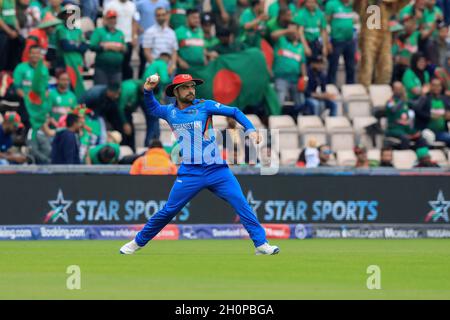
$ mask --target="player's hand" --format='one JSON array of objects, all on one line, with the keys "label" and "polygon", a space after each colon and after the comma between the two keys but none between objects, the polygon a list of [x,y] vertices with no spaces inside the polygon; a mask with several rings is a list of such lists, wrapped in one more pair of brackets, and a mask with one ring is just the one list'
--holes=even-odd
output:
[{"label": "player's hand", "polygon": [[[145,90],[150,91],[154,89],[158,84],[160,80],[158,73],[147,78],[145,83],[144,84],[144,88]],[[155,76],[157,77],[157,81],[152,81],[151,77]]]},{"label": "player's hand", "polygon": [[253,131],[249,134],[249,138],[253,141],[254,145],[255,143],[256,145],[261,143],[262,141],[262,137],[257,131]]}]

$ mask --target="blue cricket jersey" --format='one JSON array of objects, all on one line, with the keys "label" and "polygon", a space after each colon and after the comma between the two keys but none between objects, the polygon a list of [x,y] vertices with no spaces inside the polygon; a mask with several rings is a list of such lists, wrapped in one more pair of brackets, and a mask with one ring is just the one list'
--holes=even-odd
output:
[{"label": "blue cricket jersey", "polygon": [[248,119],[238,108],[227,106],[212,100],[194,99],[192,105],[182,110],[177,107],[176,103],[167,105],[161,105],[154,96],[152,91],[144,90],[144,100],[146,114],[166,120],[173,131],[181,148],[182,165],[195,165],[205,166],[217,164],[222,165],[227,164],[221,157],[213,130],[212,115],[220,115],[233,118],[243,126],[246,132],[256,130]]}]

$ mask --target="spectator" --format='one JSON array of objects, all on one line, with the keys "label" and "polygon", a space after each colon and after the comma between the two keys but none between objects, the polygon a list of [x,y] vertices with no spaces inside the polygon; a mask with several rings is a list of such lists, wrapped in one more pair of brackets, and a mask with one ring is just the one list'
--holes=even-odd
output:
[{"label": "spectator", "polygon": [[55,27],[60,24],[61,24],[61,20],[49,16],[44,18],[41,22],[36,28],[31,30],[27,38],[25,43],[25,47],[22,54],[22,62],[27,62],[29,58],[28,56],[30,46],[38,46],[41,48],[42,54],[45,57],[47,54],[49,46],[49,38],[55,31]]},{"label": "spectator", "polygon": [[[309,60],[310,64],[308,72],[308,84],[306,94],[306,103],[308,112],[315,115],[320,116],[323,112],[322,108],[324,107],[329,110],[329,116],[337,116],[337,111],[336,96],[331,93],[326,91],[326,79],[324,57],[320,56],[312,56]],[[320,88],[320,92],[317,91],[317,88]],[[322,50],[318,50],[319,53]]]},{"label": "spectator", "polygon": [[319,155],[319,161],[320,159],[319,167],[330,167],[331,165],[329,161],[333,152],[329,146],[325,144],[318,147]]},{"label": "spectator", "polygon": [[[211,48],[219,43],[219,39],[213,34],[213,28],[212,28],[214,24],[210,13],[203,13],[201,17],[201,24],[204,35],[205,45],[206,50],[211,50]],[[219,30],[216,30],[216,34],[217,32]]]},{"label": "spectator", "polygon": [[25,163],[27,160],[25,156],[20,153],[14,152],[13,147],[13,141],[12,136],[20,129],[24,127],[21,121],[20,115],[15,112],[6,112],[4,116],[4,120],[2,124],[0,124],[0,165],[14,164],[18,164]]},{"label": "spectator", "polygon": [[239,22],[241,31],[240,31],[243,42],[252,47],[259,47],[261,39],[266,35],[266,24],[270,16],[264,13],[264,0],[250,0],[250,6],[243,11],[240,17],[240,22]]},{"label": "spectator", "polygon": [[97,53],[95,60],[95,67],[94,84],[106,84],[110,82],[122,83],[122,66],[125,53],[127,49],[123,32],[117,29],[116,30],[117,18],[117,11],[110,9],[105,13],[104,20],[104,26],[95,29],[90,39],[90,49]]},{"label": "spectator", "polygon": [[438,6],[440,7],[444,14],[445,23],[448,25],[450,25],[450,2],[446,0],[437,0]]},{"label": "spectator", "polygon": [[290,7],[289,8],[292,12],[293,16],[297,15],[300,9],[303,5],[304,4],[304,0],[297,1],[298,6],[299,5],[298,9],[297,7],[294,3],[288,0],[274,0],[268,7],[268,8],[267,12],[270,19],[275,18],[279,15],[279,11],[281,7],[286,6]]},{"label": "spectator", "polygon": [[430,75],[426,69],[427,63],[425,57],[419,52],[412,56],[411,61],[411,67],[406,70],[402,78],[402,82],[406,89],[407,95],[408,100],[412,101],[417,99],[429,92]]},{"label": "spectator", "polygon": [[442,22],[439,26],[439,34],[437,47],[438,59],[437,65],[443,67],[447,66],[447,60],[450,56],[449,54],[450,50],[450,43],[449,30],[448,26],[443,23]]},{"label": "spectator", "polygon": [[219,40],[219,43],[212,47],[210,53],[210,57],[214,58],[220,55],[224,54],[235,53],[246,49],[246,45],[240,41],[236,41],[234,36],[231,31],[227,28],[222,28],[217,31],[217,36]]},{"label": "spectator", "polygon": [[52,88],[49,92],[49,99],[51,111],[50,112],[50,116],[57,122],[60,118],[60,117],[67,114],[75,109],[77,105],[77,99],[74,93],[70,89],[70,80],[69,76],[67,72],[61,72],[57,77],[57,81],[56,88]]},{"label": "spectator", "polygon": [[88,48],[81,29],[72,27],[72,20],[69,20],[73,13],[77,11],[79,7],[72,5],[65,5],[57,17],[64,22],[56,27],[55,35],[56,53],[56,65],[55,72],[61,71],[61,69],[71,70],[71,72],[77,76],[71,77],[71,85],[77,97],[79,99],[85,90],[83,82],[81,80],[81,74],[84,65],[83,56]]},{"label": "spectator", "polygon": [[29,116],[25,106],[25,100],[29,93],[30,92],[35,69],[42,58],[41,51],[40,47],[36,46],[31,46],[29,49],[29,61],[20,63],[15,69],[13,75],[14,86],[16,95],[19,97],[19,101],[20,103],[18,111],[24,123],[27,128],[29,127]]},{"label": "spectator", "polygon": [[302,44],[300,43],[298,33],[290,33],[285,36],[282,36],[277,42],[274,49],[274,56],[273,71],[275,79],[275,87],[277,91],[280,104],[285,105],[289,95],[290,95],[294,102],[294,108],[289,113],[296,117],[297,114],[303,109],[305,101],[304,94],[304,88],[299,88],[299,83],[304,80],[307,75],[306,66],[306,59]]},{"label": "spectator", "polygon": [[156,13],[156,8],[164,8],[167,13],[170,9],[170,5],[168,0],[136,0],[136,6],[139,16],[138,20],[139,24],[138,31],[140,35],[139,40],[140,47],[139,52],[140,63],[138,77],[141,77],[145,69],[146,64],[147,60],[144,53],[143,42],[143,35],[151,26],[155,25]]},{"label": "spectator", "polygon": [[186,14],[187,10],[194,9],[195,9],[197,0],[170,0],[170,4],[171,8],[170,13],[170,27],[175,31],[178,27],[186,25]]},{"label": "spectator", "polygon": [[317,141],[315,138],[311,138],[308,142],[308,146],[304,149],[305,167],[308,168],[316,168],[319,166],[320,162],[319,151],[317,148]]},{"label": "spectator", "polygon": [[394,63],[394,67],[392,81],[401,81],[403,75],[406,70],[410,65],[412,55],[416,54],[418,50],[418,45],[420,37],[420,33],[417,30],[417,19],[413,16],[408,16],[403,19],[404,31],[400,33],[398,37],[397,37],[393,46]]},{"label": "spectator", "polygon": [[79,0],[80,5],[82,10],[81,11],[83,17],[87,17],[89,18],[95,23],[97,18],[99,6],[99,0]]},{"label": "spectator", "polygon": [[350,0],[338,0],[334,1],[328,1],[326,7],[326,14],[331,27],[331,31],[328,51],[330,55],[329,58],[328,83],[336,84],[336,76],[338,68],[340,55],[343,55],[345,60],[346,80],[346,84],[353,84],[355,81],[355,61],[356,45],[354,39],[354,23],[355,15],[352,8],[352,4]]},{"label": "spectator", "polygon": [[87,164],[91,165],[104,164],[102,165],[110,164],[114,164],[118,163],[120,154],[120,148],[119,144],[113,143],[107,143],[105,144],[101,144],[89,149],[85,160]]},{"label": "spectator", "polygon": [[436,77],[441,80],[442,83],[444,87],[445,95],[450,98],[450,52],[448,53],[447,54],[447,58],[445,62],[442,66],[442,67],[436,69],[435,73],[435,77]]},{"label": "spectator", "polygon": [[436,0],[425,0],[425,8],[423,12],[423,27],[421,31],[422,39],[423,45],[422,43],[421,49],[425,54],[426,58],[433,64],[437,64],[439,58],[437,49],[438,43],[439,33],[437,27],[440,22],[444,20],[443,14],[441,9],[436,5]]},{"label": "spectator", "polygon": [[200,27],[200,15],[198,10],[194,9],[187,11],[187,25],[179,27],[176,31],[176,34],[179,46],[178,63],[179,68],[184,70],[194,66],[202,66],[207,64],[206,55],[205,43],[202,29]]},{"label": "spectator", "polygon": [[130,172],[131,175],[175,175],[177,171],[177,167],[173,164],[169,155],[164,151],[162,143],[158,140],[152,140],[150,144],[149,148],[145,155],[138,158],[132,165]]},{"label": "spectator", "polygon": [[407,104],[403,85],[399,82],[395,82],[393,85],[393,97],[388,102],[386,106],[386,114],[388,122],[386,136],[394,137],[400,140],[399,148],[403,150],[410,148],[410,142],[414,140],[416,147],[421,147],[426,145],[426,141],[422,137],[420,132],[412,127],[412,120],[410,116],[410,111]]},{"label": "spectator", "polygon": [[33,15],[33,11],[30,8],[30,0],[17,0],[16,3],[16,17],[18,21],[19,29],[20,34],[23,39],[27,38],[28,35],[32,28],[36,27],[40,21],[40,17]]},{"label": "spectator", "polygon": [[440,166],[435,162],[431,160],[431,156],[430,156],[428,147],[421,147],[416,150],[416,154],[417,156],[418,162],[415,166],[415,168],[428,168],[432,167],[439,168]]},{"label": "spectator", "polygon": [[53,140],[52,145],[52,150],[51,154],[52,164],[80,164],[79,141],[79,135],[81,130],[84,125],[83,118],[75,114],[72,113],[67,115],[66,124],[67,128],[57,132]]},{"label": "spectator", "polygon": [[300,27],[299,31],[300,33],[300,38],[305,49],[305,52],[308,57],[322,54],[325,58],[327,55],[328,42],[327,21],[324,12],[317,6],[317,0],[306,0],[303,8],[299,10],[298,14],[295,16],[294,20]]},{"label": "spectator", "polygon": [[450,134],[448,131],[447,122],[450,121],[450,99],[441,93],[443,93],[442,81],[436,78],[432,80],[430,92],[426,96],[422,97],[414,107],[416,128],[420,130],[429,129],[434,133],[437,141],[441,141],[446,143],[447,147],[450,147]]},{"label": "spectator", "polygon": [[132,114],[137,108],[140,103],[139,96],[142,95],[142,82],[139,80],[130,79],[125,81],[121,84],[120,96],[118,100],[118,112],[120,120],[123,130],[123,140],[125,145],[129,145],[133,149],[135,148],[134,139],[134,127],[132,119]]},{"label": "spectator", "polygon": [[238,30],[238,19],[237,8],[238,0],[211,0],[211,4],[213,17],[215,22],[217,26],[228,28],[233,34],[236,34]]},{"label": "spectator", "polygon": [[239,128],[235,119],[227,117],[227,128],[221,131],[222,142],[222,146],[223,158],[229,162],[227,163],[238,164],[247,164],[256,165],[257,159],[257,151],[252,143],[251,144],[247,136],[245,135],[242,129]]},{"label": "spectator", "polygon": [[48,5],[44,8],[42,9],[40,18],[42,19],[49,18],[49,16],[56,17],[59,15],[63,8],[63,4],[62,6],[63,1],[61,0],[48,0]]},{"label": "spectator", "polygon": [[32,160],[35,164],[51,164],[51,139],[55,134],[55,130],[50,129],[50,117],[38,131],[33,140],[33,129],[29,130],[27,140],[27,146],[29,151],[29,155]]},{"label": "spectator", "polygon": [[159,87],[155,88],[154,93],[156,97],[159,101],[163,101],[165,97],[164,96],[164,91],[160,88],[163,88],[170,83],[170,77],[169,73],[170,69],[169,64],[171,61],[171,54],[166,52],[162,52],[146,69],[144,74],[141,80],[144,82],[149,77],[154,74],[156,74],[160,77],[159,82]]},{"label": "spectator", "polygon": [[0,47],[2,51],[0,55],[0,70],[13,71],[20,62],[21,53],[23,49],[23,39],[19,32],[19,24],[16,15],[16,0],[2,0],[0,3]]},{"label": "spectator", "polygon": [[123,60],[122,67],[122,76],[124,80],[133,78],[133,71],[130,65],[132,55],[133,47],[137,48],[138,44],[138,25],[137,21],[139,17],[136,7],[135,2],[130,0],[113,0],[104,5],[106,11],[111,10],[115,10],[117,13],[117,29],[123,32],[126,44],[126,49]]},{"label": "spectator", "polygon": [[[142,46],[143,48],[147,63],[150,64],[163,53],[170,53],[170,60],[168,72],[172,74],[176,68],[178,44],[176,35],[173,29],[168,26],[168,19],[167,10],[163,8],[157,8],[155,13],[156,15],[156,23],[144,33]],[[142,76],[143,72],[139,74]]]},{"label": "spectator", "polygon": [[270,19],[267,23],[267,30],[270,37],[269,41],[272,45],[276,43],[280,37],[288,35],[290,33],[298,33],[298,26],[292,22],[292,13],[288,6],[282,6],[279,11],[279,13],[277,17]]},{"label": "spectator", "polygon": [[369,161],[367,153],[367,149],[364,145],[359,145],[354,148],[354,153],[356,157],[356,161],[355,168],[359,168],[366,169],[375,166],[374,163]]},{"label": "spectator", "polygon": [[379,166],[382,167],[393,167],[392,160],[393,162],[393,149],[389,147],[383,147],[380,152],[380,161]]}]

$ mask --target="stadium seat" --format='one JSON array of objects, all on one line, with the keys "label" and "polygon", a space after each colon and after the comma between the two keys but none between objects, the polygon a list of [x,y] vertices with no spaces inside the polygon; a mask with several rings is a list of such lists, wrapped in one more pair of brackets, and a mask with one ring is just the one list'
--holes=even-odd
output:
[{"label": "stadium seat", "polygon": [[265,127],[262,123],[259,117],[255,114],[246,114],[247,117],[252,123],[255,127],[257,129],[264,129]]},{"label": "stadium seat", "polygon": [[345,117],[343,116],[338,116],[336,117],[329,117],[325,118],[325,124],[326,130],[330,133],[338,131],[354,132],[353,131],[350,121]]},{"label": "stadium seat", "polygon": [[136,154],[140,154],[144,153],[149,149],[145,147],[140,147],[136,149]]},{"label": "stadium seat", "polygon": [[129,146],[123,145],[121,145],[120,148],[120,154],[119,159],[120,159],[126,156],[133,155],[133,151],[132,150]]},{"label": "stadium seat", "polygon": [[377,122],[376,118],[372,116],[366,117],[355,117],[353,120],[353,126],[356,136],[356,142],[362,144],[368,147],[370,146],[374,147],[381,148],[383,141],[383,135],[381,134],[377,135],[375,139],[375,145],[373,145],[372,137],[366,133],[365,127],[373,124]]},{"label": "stadium seat", "polygon": [[448,162],[445,153],[441,150],[436,149],[434,150],[430,150],[429,153],[431,157],[432,160],[436,162],[439,166],[444,168],[448,167]]},{"label": "stadium seat", "polygon": [[3,123],[3,117],[1,113],[0,114],[0,124]]},{"label": "stadium seat", "polygon": [[146,125],[146,121],[144,113],[143,113],[140,109],[135,112],[133,112],[132,116],[132,120],[135,127],[139,127],[143,126],[145,130]]},{"label": "stadium seat", "polygon": [[[337,96],[336,99],[337,101],[341,101],[342,100],[342,96],[339,90],[336,86],[337,85],[331,84],[327,84],[326,86],[326,90],[327,92],[335,94]],[[319,88],[318,89],[319,91]]]},{"label": "stadium seat", "polygon": [[285,149],[280,151],[281,157],[280,162],[281,160],[281,165],[291,166],[295,165],[297,161],[301,150],[297,148],[295,149]]},{"label": "stadium seat", "polygon": [[137,127],[136,129],[135,127],[135,133],[134,137],[135,141],[135,147],[137,148],[144,147],[144,145],[146,134],[146,129]]},{"label": "stadium seat", "polygon": [[364,86],[360,84],[346,84],[342,86],[342,95],[343,99],[345,102],[354,101],[370,101],[369,96]]},{"label": "stadium seat", "polygon": [[337,160],[337,165],[340,166],[355,166],[357,160],[353,150],[339,150],[336,152]]},{"label": "stadium seat", "polygon": [[212,119],[213,123],[213,128],[218,130],[222,130],[227,128],[228,126],[227,120],[225,116],[215,115],[214,114]]},{"label": "stadium seat", "polygon": [[390,85],[371,85],[369,88],[369,93],[371,102],[373,107],[375,107],[384,108],[388,100],[391,98],[392,94],[392,89]]},{"label": "stadium seat", "polygon": [[356,117],[367,117],[371,116],[371,107],[370,102],[366,101],[350,101],[346,104],[347,108],[347,115],[351,120],[355,118]]},{"label": "stadium seat", "polygon": [[351,150],[354,148],[355,144],[355,138],[353,132],[335,132],[331,134],[330,135],[330,145],[331,149],[335,151],[344,150]]},{"label": "stadium seat", "polygon": [[409,169],[413,168],[414,165],[417,160],[416,154],[414,151],[410,150],[394,150],[393,153],[393,164],[395,168],[400,169]]},{"label": "stadium seat", "polygon": [[298,134],[297,127],[294,121],[291,116],[287,115],[281,115],[277,116],[269,116],[269,128],[279,130],[279,147],[278,145],[279,150],[290,149],[294,149],[298,148]]},{"label": "stadium seat", "polygon": [[320,117],[316,116],[309,116],[299,115],[297,118],[297,126],[300,133],[307,132],[325,132],[325,128],[323,123]]},{"label": "stadium seat", "polygon": [[381,155],[381,150],[379,149],[369,149],[367,153],[369,162],[371,160],[376,161],[380,161]]}]

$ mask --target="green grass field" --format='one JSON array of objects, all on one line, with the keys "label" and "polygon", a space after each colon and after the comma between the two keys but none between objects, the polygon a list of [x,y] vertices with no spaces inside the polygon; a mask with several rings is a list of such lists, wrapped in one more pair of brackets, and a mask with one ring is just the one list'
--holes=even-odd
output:
[{"label": "green grass field", "polygon": [[[315,239],[311,240],[291,240],[271,241],[281,247],[281,254],[274,256],[254,256],[250,240],[209,240],[155,241],[133,256],[118,255],[118,249],[125,241],[0,241],[0,299],[450,299],[450,240],[325,240]],[[67,290],[66,285],[66,270],[69,265],[78,265],[81,269],[81,290]],[[370,290],[365,286],[368,276],[366,272],[368,265],[378,265],[381,269],[381,290]]]}]

